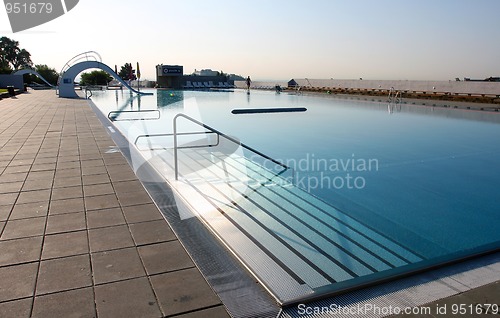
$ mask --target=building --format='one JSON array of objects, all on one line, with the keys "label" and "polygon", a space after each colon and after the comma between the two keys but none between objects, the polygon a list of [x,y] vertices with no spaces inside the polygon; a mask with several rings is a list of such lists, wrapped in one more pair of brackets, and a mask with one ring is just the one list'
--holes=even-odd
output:
[{"label": "building", "polygon": [[218,71],[214,71],[210,69],[203,69],[198,71],[195,69],[194,75],[201,76],[218,76],[219,74],[219,72]]},{"label": "building", "polygon": [[216,71],[209,70],[207,69],[199,71],[199,75],[195,73],[191,75],[183,75],[183,66],[177,65],[167,65],[161,64],[156,66],[156,72],[157,76],[156,80],[158,88],[186,89],[226,88],[233,87],[234,81],[229,79],[229,77],[224,75],[222,76]]}]

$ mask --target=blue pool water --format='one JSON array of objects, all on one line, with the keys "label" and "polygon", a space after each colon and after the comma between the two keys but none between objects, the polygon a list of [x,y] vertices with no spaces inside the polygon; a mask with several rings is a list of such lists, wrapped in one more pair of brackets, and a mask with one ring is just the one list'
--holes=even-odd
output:
[{"label": "blue pool water", "polygon": [[[126,121],[114,123],[132,138],[139,134],[137,126],[147,127],[147,133],[172,133],[172,118],[182,111],[295,169],[295,179],[292,174],[284,177],[358,222],[398,244],[425,261],[444,260],[499,248],[500,194],[500,114],[413,105],[388,105],[382,102],[254,91],[249,95],[245,92],[155,91],[155,96],[131,97],[128,92],[95,92],[93,100],[103,113],[118,110],[160,110],[160,120],[142,120],[140,125]],[[289,113],[232,115],[231,110],[237,108],[263,108],[267,107],[307,107],[306,113]],[[276,169],[275,165],[264,162],[259,162],[270,170]]]}]

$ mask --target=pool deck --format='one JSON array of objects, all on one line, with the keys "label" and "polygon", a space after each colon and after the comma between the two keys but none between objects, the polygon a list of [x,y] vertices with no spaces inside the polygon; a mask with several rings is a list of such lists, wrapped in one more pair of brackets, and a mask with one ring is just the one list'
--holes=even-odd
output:
[{"label": "pool deck", "polygon": [[123,157],[86,101],[58,98],[53,91],[32,91],[0,102],[0,317],[68,317],[229,317],[224,306],[200,273]]}]

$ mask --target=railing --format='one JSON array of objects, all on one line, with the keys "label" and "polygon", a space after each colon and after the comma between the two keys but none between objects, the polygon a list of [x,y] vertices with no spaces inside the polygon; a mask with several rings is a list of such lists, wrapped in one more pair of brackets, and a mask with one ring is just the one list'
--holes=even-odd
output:
[{"label": "railing", "polygon": [[64,74],[70,67],[79,62],[83,60],[86,61],[95,61],[102,62],[102,58],[101,57],[97,52],[93,51],[88,51],[77,55],[72,58],[64,65],[59,74],[59,78],[58,78],[56,90],[56,94],[58,94],[58,89],[60,81]]},{"label": "railing", "polygon": [[391,87],[389,91],[388,100],[389,103],[395,103],[397,104],[401,102],[402,95],[401,91],[397,91],[394,87]]},{"label": "railing", "polygon": [[86,86],[85,89],[85,99],[90,99],[93,95],[92,90],[87,88]]},{"label": "railing", "polygon": [[[239,145],[244,148],[260,156],[265,159],[270,161],[277,165],[281,166],[284,170],[280,174],[285,171],[289,170],[293,171],[293,169],[282,163],[272,158],[253,148],[242,143],[238,140],[227,135],[195,119],[184,114],[180,113],[175,116],[173,120],[173,124],[174,148],[174,160],[175,180],[178,180],[179,171],[178,164],[178,149],[184,149],[193,148],[197,146],[178,146],[177,135],[188,134],[190,133],[177,133],[177,119],[182,117],[193,123],[194,123],[202,127],[212,133],[215,133],[218,137],[222,137],[229,141]],[[295,180],[295,173],[293,173],[293,177]]]},{"label": "railing", "polygon": [[[125,111],[113,111],[109,112],[107,118],[111,121],[125,121],[144,120],[156,120],[160,119],[160,111],[158,110],[127,110],[129,111],[123,110]],[[118,119],[118,117],[122,114],[147,114],[149,113],[156,113],[157,115],[156,117],[152,118],[130,118]]]},{"label": "railing", "polygon": [[[202,132],[193,132],[177,133],[177,135],[187,136],[198,135],[206,135],[215,134],[216,136],[216,142],[212,144],[212,143],[197,145],[193,145],[188,148],[198,148],[215,147],[219,145],[220,143],[220,139],[218,134],[211,132],[204,131]],[[174,136],[174,133],[165,133],[163,134],[146,134],[137,136],[134,142],[134,145],[138,148],[139,148],[137,144],[138,144],[139,139],[143,138],[160,137],[167,137]],[[162,147],[158,148],[150,147],[147,149],[152,150],[164,150],[168,148]],[[139,149],[142,150],[144,149]]]},{"label": "railing", "polygon": [[102,58],[101,57],[97,52],[93,51],[86,51],[88,52],[84,52],[77,55],[72,58],[64,65],[59,74],[62,76],[62,74],[72,66],[77,63],[83,60],[86,61],[93,61],[102,62]]}]

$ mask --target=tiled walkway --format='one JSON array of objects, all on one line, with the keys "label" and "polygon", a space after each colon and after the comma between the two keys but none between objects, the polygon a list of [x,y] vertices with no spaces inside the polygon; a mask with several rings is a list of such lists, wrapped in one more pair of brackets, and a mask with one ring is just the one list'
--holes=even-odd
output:
[{"label": "tiled walkway", "polygon": [[0,317],[196,317],[228,317],[225,308],[199,272],[122,156],[85,100],[71,100],[58,98],[53,91],[32,91],[0,102]]}]

